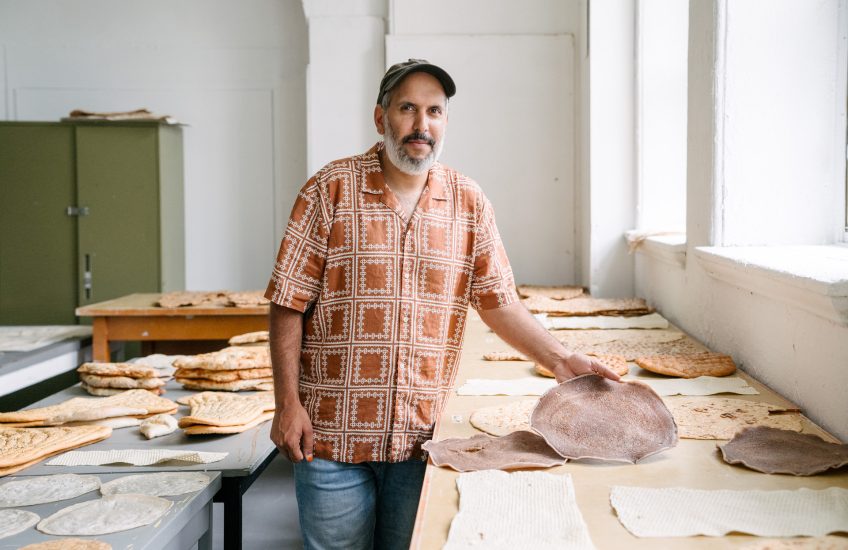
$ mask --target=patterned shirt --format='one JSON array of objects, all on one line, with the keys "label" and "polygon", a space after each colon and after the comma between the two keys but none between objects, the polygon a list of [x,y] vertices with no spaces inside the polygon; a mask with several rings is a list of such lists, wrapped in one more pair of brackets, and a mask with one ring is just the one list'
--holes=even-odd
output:
[{"label": "patterned shirt", "polygon": [[305,313],[298,394],[313,424],[315,457],[342,462],[384,461],[395,462],[424,457],[420,445],[432,437],[434,423],[453,385],[460,355],[468,304],[480,310],[502,307],[517,301],[512,272],[496,227],[492,206],[474,181],[439,163],[433,165],[415,211],[406,224],[398,198],[386,185],[378,157],[383,145],[381,141],[364,154],[332,162],[310,179],[297,196],[265,297],[279,305]]}]

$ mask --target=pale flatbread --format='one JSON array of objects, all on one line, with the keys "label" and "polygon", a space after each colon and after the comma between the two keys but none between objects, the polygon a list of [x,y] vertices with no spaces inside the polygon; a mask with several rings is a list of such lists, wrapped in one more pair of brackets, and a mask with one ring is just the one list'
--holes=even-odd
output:
[{"label": "pale flatbread", "polygon": [[227,295],[228,304],[237,307],[254,307],[268,305],[269,301],[264,295],[264,291],[243,291],[239,292],[228,292]]},{"label": "pale flatbread", "polygon": [[590,458],[633,463],[673,447],[678,443],[677,428],[673,416],[660,397],[647,386],[638,382],[617,382],[595,375],[582,375],[562,383],[545,393],[531,414],[530,425],[538,433],[562,456],[572,459]]},{"label": "pale flatbread", "polygon": [[428,441],[423,444],[423,449],[430,453],[430,458],[436,466],[446,466],[460,472],[476,471],[489,469],[510,470],[563,465],[567,460],[560,456],[537,434],[527,431],[517,431],[501,437],[491,437],[487,435],[476,435],[469,438],[455,438],[438,441]]},{"label": "pale flatbread", "polygon": [[263,412],[260,416],[245,424],[239,425],[224,426],[202,425],[192,425],[184,428],[184,433],[187,435],[225,434],[241,433],[273,418],[274,412],[270,411],[268,412]]},{"label": "pale flatbread", "polygon": [[192,401],[190,414],[180,418],[178,425],[183,428],[197,424],[219,426],[233,426],[245,424],[260,416],[264,411],[264,407],[257,401],[249,398],[231,399],[206,399],[200,398]]},{"label": "pale flatbread", "polygon": [[177,403],[184,405],[191,406],[195,403],[214,400],[251,399],[259,403],[262,407],[264,412],[275,410],[275,399],[273,391],[261,391],[250,394],[236,394],[228,392],[205,391],[178,398]]},{"label": "pale flatbread", "polygon": [[63,538],[59,540],[54,540],[31,544],[21,548],[20,550],[112,550],[112,546],[105,542],[89,539],[67,538]]},{"label": "pale flatbread", "polygon": [[611,330],[634,329],[667,329],[669,325],[668,321],[655,312],[647,315],[629,316],[608,316],[546,317],[542,322],[543,326],[551,330],[581,330],[598,329]]},{"label": "pale flatbread", "polygon": [[148,439],[152,439],[156,437],[167,435],[176,431],[178,424],[176,420],[173,416],[166,414],[159,414],[148,418],[141,422],[139,429],[140,433]]},{"label": "pale flatbread", "polygon": [[15,535],[28,529],[39,522],[40,516],[32,512],[14,509],[0,510],[0,539]]},{"label": "pale flatbread", "polygon": [[497,436],[503,436],[518,430],[530,431],[530,414],[538,402],[538,399],[526,399],[512,402],[505,405],[481,408],[473,411],[469,418],[470,424],[481,431]]},{"label": "pale flatbread", "polygon": [[730,440],[737,431],[745,427],[761,425],[800,432],[802,428],[801,415],[794,410],[762,402],[720,397],[679,396],[665,398],[666,403],[673,414],[678,425],[680,438]]},{"label": "pale flatbread", "polygon": [[195,369],[179,368],[175,373],[176,379],[196,379],[209,380],[217,382],[230,382],[240,380],[253,380],[262,378],[267,379],[272,377],[272,368],[267,368],[228,370],[217,370]]},{"label": "pale flatbread", "polygon": [[137,363],[97,363],[87,362],[80,366],[77,370],[80,374],[85,374],[103,376],[117,376],[131,378],[154,378],[160,376],[159,370],[150,366],[144,366]]},{"label": "pale flatbread", "polygon": [[487,361],[531,361],[528,357],[516,351],[497,351],[493,352],[485,352],[482,358]]},{"label": "pale flatbread", "polygon": [[270,351],[267,346],[231,346],[215,352],[185,357],[174,362],[174,366],[179,369],[231,370],[265,368],[271,368]]},{"label": "pale flatbread", "polygon": [[617,299],[601,299],[589,297],[576,298],[565,300],[556,300],[540,296],[532,296],[521,301],[532,313],[546,313],[549,317],[560,316],[632,316],[649,314],[653,311],[647,304],[644,299],[639,298]]},{"label": "pale flatbread", "polygon": [[115,417],[120,417],[136,415],[147,415],[149,411],[145,408],[122,406],[101,406],[85,410],[78,410],[68,413],[56,415],[45,420],[45,425],[58,425],[66,423],[74,423],[95,421]]},{"label": "pale flatbread", "polygon": [[621,329],[617,330],[558,330],[551,332],[566,348],[575,352],[614,355],[620,355],[631,361],[639,357],[651,355],[675,355],[694,354],[708,352],[707,348],[683,333],[673,329]]},{"label": "pale flatbread", "polygon": [[67,422],[62,425],[67,426],[94,425],[102,426],[106,426],[114,430],[119,429],[138,426],[141,424],[142,420],[135,416],[118,416],[96,420],[73,422]]},{"label": "pale flatbread", "polygon": [[564,300],[576,298],[584,295],[584,288],[577,286],[548,286],[526,285],[517,285],[517,292],[521,298],[527,298],[535,296],[543,297],[555,300]]},{"label": "pale flatbread", "polygon": [[[587,355],[598,360],[601,363],[620,376],[623,376],[629,373],[629,367],[626,360],[623,356],[613,355],[604,355],[589,353]],[[534,363],[534,371],[538,374],[545,377],[554,378],[555,376],[553,372],[541,365]]]},{"label": "pale flatbread", "polygon": [[0,413],[0,422],[34,422],[43,423],[48,420],[58,417],[64,417],[80,411],[89,411],[102,408],[125,407],[136,409],[144,409],[150,414],[156,414],[171,411],[177,408],[176,403],[168,399],[159,397],[146,390],[135,389],[122,391],[118,394],[105,398],[72,398],[59,404],[13,412]]},{"label": "pale flatbread", "polygon": [[34,476],[11,481],[0,485],[0,508],[19,507],[60,501],[77,497],[88,492],[96,490],[100,487],[100,481],[98,477],[91,475],[63,474]]},{"label": "pale flatbread", "polygon": [[162,295],[155,305],[165,308],[170,308],[194,306],[223,306],[227,305],[229,301],[226,296],[226,292],[218,291],[174,291]]},{"label": "pale flatbread", "polygon": [[229,339],[228,344],[232,346],[248,345],[252,344],[269,342],[269,331],[258,331],[254,332],[251,332],[234,336]]},{"label": "pale flatbread", "polygon": [[731,356],[723,354],[711,353],[700,353],[689,355],[659,355],[637,358],[635,361],[637,365],[644,369],[654,373],[685,378],[695,378],[701,376],[726,376],[732,374],[736,371],[736,366]]},{"label": "pale flatbread", "polygon": [[109,427],[99,426],[60,427],[45,428],[0,428],[0,475],[8,475],[35,463],[47,457],[60,452],[99,441],[108,437],[112,431]]},{"label": "pale flatbread", "polygon": [[[91,395],[102,397],[107,397],[119,395],[124,392],[129,390],[114,388],[103,388],[90,386],[82,382],[79,386]],[[158,388],[154,388],[143,391],[149,391],[153,395],[160,395],[166,392],[162,387]]]},{"label": "pale flatbread", "polygon": [[112,480],[103,484],[99,491],[104,495],[129,494],[139,494],[158,497],[167,496],[175,496],[199,491],[205,487],[211,482],[211,478],[206,474],[198,472],[157,472],[126,476]]},{"label": "pale flatbread", "polygon": [[799,476],[810,476],[848,465],[848,445],[827,442],[815,435],[798,433],[790,430],[784,430],[762,426],[741,429],[729,442],[719,446],[723,459],[730,464],[741,464],[753,470],[770,474],[789,474]]},{"label": "pale flatbread", "polygon": [[273,389],[273,377],[247,380],[240,380],[229,382],[219,382],[203,379],[191,379],[177,378],[176,381],[184,386],[185,389],[192,390],[234,391],[253,390],[260,390],[265,391]]},{"label": "pale flatbread", "polygon": [[95,500],[83,502],[67,507],[39,522],[36,527],[41,532],[52,535],[79,536],[94,536],[123,531],[153,523],[165,514],[172,505],[172,501],[158,497],[134,494],[111,495]]},{"label": "pale flatbread", "polygon": [[142,378],[133,378],[121,376],[103,376],[84,373],[80,373],[80,380],[90,387],[125,389],[149,389],[162,387],[166,384],[166,380],[158,377]]}]

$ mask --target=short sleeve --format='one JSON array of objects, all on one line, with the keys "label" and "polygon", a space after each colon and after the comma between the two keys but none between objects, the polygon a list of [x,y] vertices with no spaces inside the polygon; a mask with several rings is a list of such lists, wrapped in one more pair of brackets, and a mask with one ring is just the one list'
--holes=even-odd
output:
[{"label": "short sleeve", "polygon": [[276,304],[304,313],[317,299],[320,291],[326,258],[328,234],[328,225],[317,183],[312,179],[305,185],[296,198],[286,230],[279,249],[271,278],[264,296]]},{"label": "short sleeve", "polygon": [[477,220],[475,233],[473,277],[471,287],[471,305],[478,310],[494,309],[510,305],[518,300],[512,270],[497,228],[493,209],[489,201],[483,195],[481,210]]}]

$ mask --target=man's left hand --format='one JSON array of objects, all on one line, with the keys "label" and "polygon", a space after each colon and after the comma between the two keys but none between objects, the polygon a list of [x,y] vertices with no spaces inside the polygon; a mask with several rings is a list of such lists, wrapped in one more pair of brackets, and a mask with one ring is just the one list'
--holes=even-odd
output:
[{"label": "man's left hand", "polygon": [[620,376],[604,365],[597,360],[586,355],[578,353],[573,353],[555,365],[551,369],[559,383],[577,376],[588,374],[595,374],[616,381],[620,381]]}]

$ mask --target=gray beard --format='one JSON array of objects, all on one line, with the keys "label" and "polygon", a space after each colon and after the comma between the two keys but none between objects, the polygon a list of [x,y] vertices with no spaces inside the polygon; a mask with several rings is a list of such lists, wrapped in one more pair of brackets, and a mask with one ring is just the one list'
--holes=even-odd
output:
[{"label": "gray beard", "polygon": [[401,140],[397,135],[388,120],[388,116],[384,115],[383,122],[386,132],[384,138],[385,150],[389,159],[395,167],[402,172],[409,175],[420,175],[427,172],[438,159],[442,151],[444,139],[436,142],[432,149],[430,154],[421,159],[416,159],[409,156],[403,148]]}]

